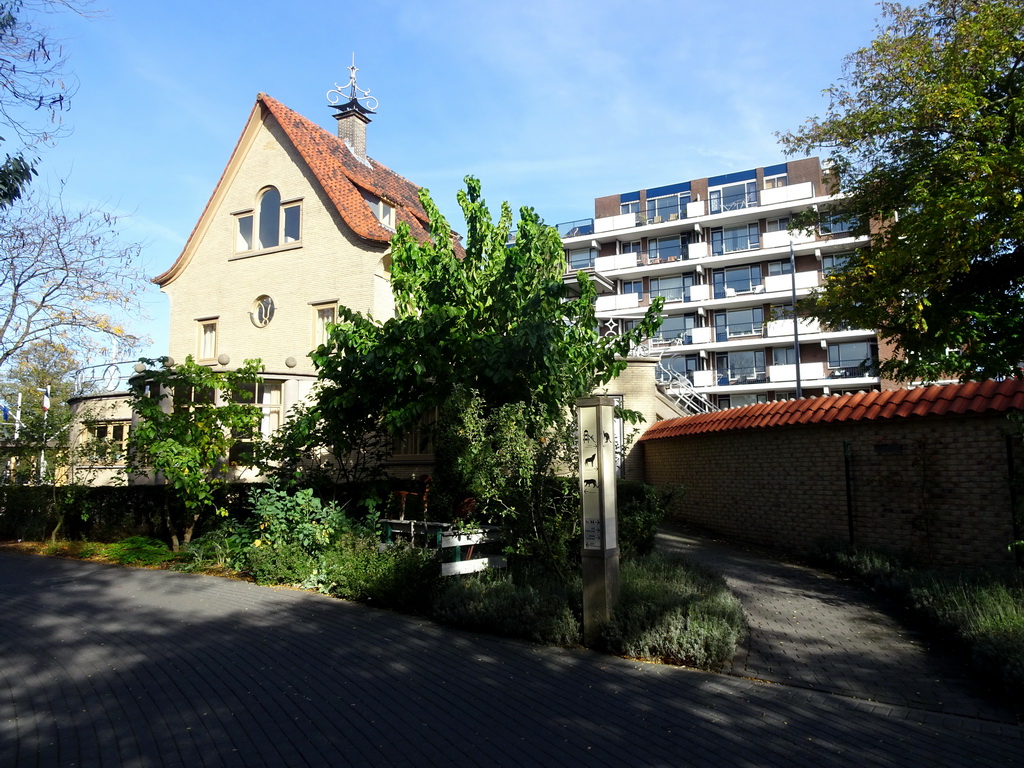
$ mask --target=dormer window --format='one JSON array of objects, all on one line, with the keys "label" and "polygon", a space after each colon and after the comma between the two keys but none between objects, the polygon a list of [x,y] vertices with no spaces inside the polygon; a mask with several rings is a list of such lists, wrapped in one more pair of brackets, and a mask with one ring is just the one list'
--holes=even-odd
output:
[{"label": "dormer window", "polygon": [[394,206],[386,201],[367,191],[363,191],[362,196],[379,222],[385,227],[391,230],[395,230],[395,223]]},{"label": "dormer window", "polygon": [[265,250],[301,241],[301,200],[282,201],[280,193],[275,187],[268,187],[260,194],[256,210],[243,211],[236,214],[236,234],[235,251],[241,253],[256,250]]}]

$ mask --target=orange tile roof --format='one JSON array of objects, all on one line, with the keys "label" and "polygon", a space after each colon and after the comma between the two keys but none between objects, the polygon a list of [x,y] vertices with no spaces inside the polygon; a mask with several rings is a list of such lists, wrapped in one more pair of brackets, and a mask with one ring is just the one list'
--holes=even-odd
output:
[{"label": "orange tile roof", "polygon": [[949,413],[998,413],[1013,410],[1024,410],[1024,379],[1008,379],[1000,381],[973,382],[884,391],[761,403],[709,413],[661,421],[651,426],[640,439],[644,441],[687,435],[791,425],[837,422],[852,422],[938,415]]},{"label": "orange tile roof", "polygon": [[414,237],[419,241],[428,238],[428,222],[418,197],[419,187],[369,157],[367,165],[361,162],[337,136],[290,109],[271,97],[261,93],[257,101],[275,118],[336,207],[340,215],[359,237],[375,243],[388,244],[394,232],[381,225],[364,200],[360,190],[365,190],[394,204],[397,219],[408,224]]},{"label": "orange tile roof", "polygon": [[[418,197],[419,187],[370,157],[365,165],[355,157],[341,139],[267,95],[259,93],[252,112],[272,115],[320,184],[342,218],[360,238],[379,245],[387,245],[394,233],[379,223],[359,191],[366,190],[394,205],[396,220],[407,223],[414,238],[423,241],[429,239],[429,223]],[[173,279],[183,267],[189,247],[228,173],[229,161],[179,257],[168,270],[152,279],[153,284],[163,285]],[[238,152],[246,134],[244,130],[232,153],[232,160]],[[456,254],[461,255],[461,245],[456,242]]]}]

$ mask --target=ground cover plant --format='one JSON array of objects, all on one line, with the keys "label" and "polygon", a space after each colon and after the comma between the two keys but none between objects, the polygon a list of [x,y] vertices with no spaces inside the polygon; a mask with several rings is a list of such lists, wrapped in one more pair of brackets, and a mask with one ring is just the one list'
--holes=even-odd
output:
[{"label": "ground cover plant", "polygon": [[90,560],[131,566],[165,568],[170,566],[180,558],[166,543],[153,538],[141,536],[132,536],[117,542],[75,541],[60,540],[47,542],[20,542],[6,547],[21,551],[57,557]]},{"label": "ground cover plant", "polygon": [[[288,492],[274,488],[252,488],[246,515],[229,518],[197,537],[176,553],[160,540],[135,535],[113,544],[84,541],[62,541],[34,547],[40,553],[130,565],[244,577],[261,584],[294,586],[379,607],[427,616],[449,625],[562,646],[579,646],[582,641],[582,585],[578,557],[546,558],[539,553],[579,553],[580,541],[564,517],[559,548],[542,548],[528,555],[509,553],[511,568],[464,576],[442,577],[439,552],[402,543],[383,544],[378,518],[361,507],[321,501],[310,489]],[[622,600],[605,632],[606,649],[625,656],[716,669],[731,658],[744,629],[743,612],[720,578],[658,554],[630,554],[621,562]],[[666,498],[641,484],[624,484],[620,512],[622,550],[631,553],[650,552]],[[577,504],[565,483],[560,485],[566,511]]]},{"label": "ground cover plant", "polygon": [[816,559],[835,570],[862,579],[878,590],[901,600],[943,637],[951,638],[968,650],[971,663],[977,671],[999,684],[1012,699],[1019,701],[1024,694],[1024,571],[1010,567],[986,569],[916,569],[898,555],[844,544],[824,543],[815,552]]}]

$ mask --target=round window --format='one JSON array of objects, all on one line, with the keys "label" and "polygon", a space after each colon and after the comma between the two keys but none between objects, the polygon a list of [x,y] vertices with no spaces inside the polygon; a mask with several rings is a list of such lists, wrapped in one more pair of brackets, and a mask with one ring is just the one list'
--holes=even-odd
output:
[{"label": "round window", "polygon": [[274,314],[274,302],[271,297],[264,295],[259,297],[254,301],[250,319],[255,326],[261,328],[266,327],[272,321]]}]

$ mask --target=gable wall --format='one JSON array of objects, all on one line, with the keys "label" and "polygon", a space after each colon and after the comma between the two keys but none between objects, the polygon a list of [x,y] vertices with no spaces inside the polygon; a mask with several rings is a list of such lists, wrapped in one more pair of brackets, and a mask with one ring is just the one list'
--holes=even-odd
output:
[{"label": "gable wall", "polygon": [[[307,355],[313,346],[313,302],[340,299],[340,303],[378,317],[389,317],[394,311],[382,263],[384,248],[372,247],[352,235],[294,153],[272,118],[258,128],[249,146],[241,146],[233,175],[230,170],[194,238],[194,254],[178,277],[164,287],[170,298],[170,356],[181,361],[189,354],[198,355],[198,318],[218,317],[218,352],[230,355],[230,368],[248,358],[261,357],[268,373],[311,375],[315,372]],[[276,186],[285,201],[302,197],[301,245],[235,259],[235,212],[256,208],[258,193],[267,185]],[[266,328],[256,328],[249,319],[254,299],[266,293],[275,301],[275,318]],[[289,356],[298,362],[291,370],[284,363]]]}]

